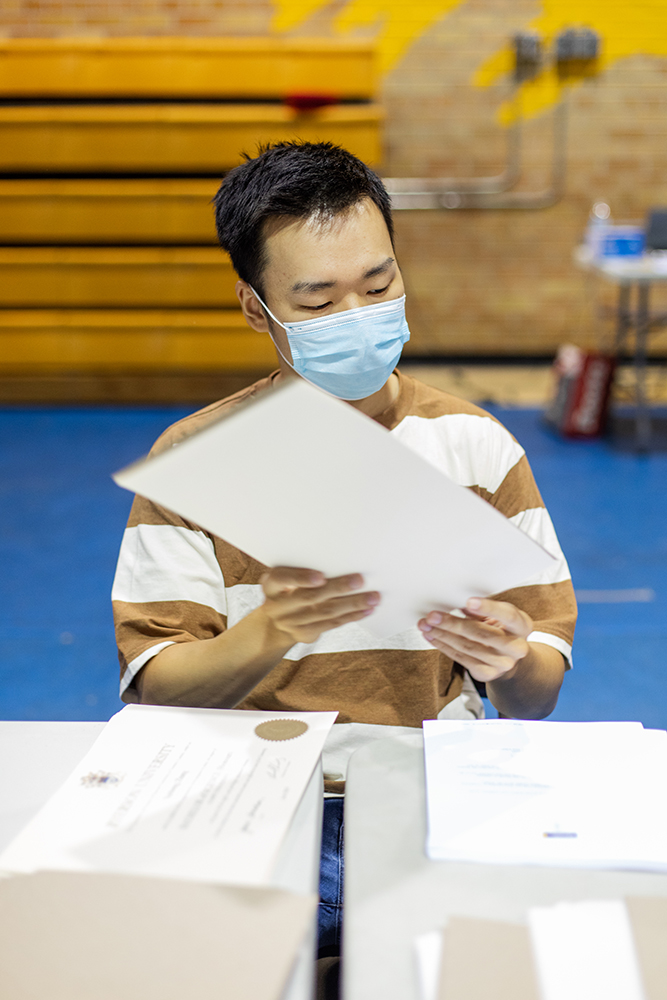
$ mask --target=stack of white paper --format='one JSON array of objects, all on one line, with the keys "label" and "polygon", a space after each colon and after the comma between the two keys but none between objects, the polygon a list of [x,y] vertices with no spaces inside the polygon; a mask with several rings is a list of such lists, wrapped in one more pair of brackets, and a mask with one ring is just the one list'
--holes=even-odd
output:
[{"label": "stack of white paper", "polygon": [[643,729],[640,723],[561,723],[500,720],[469,721],[424,721],[428,829],[427,852],[432,859],[511,864],[529,864],[667,871],[667,801],[660,791],[667,771],[667,732]]},{"label": "stack of white paper", "polygon": [[562,901],[553,906],[529,908],[526,924],[452,915],[443,929],[420,936],[414,941],[421,1000],[552,1000],[663,1000],[665,993],[667,958],[664,945],[667,926],[667,899],[659,897],[632,897],[625,899]]},{"label": "stack of white paper", "polygon": [[441,965],[443,933],[439,929],[417,936],[414,941],[415,955],[420,997],[424,1000],[438,1000]]},{"label": "stack of white paper", "polygon": [[528,921],[535,964],[542,1000],[644,1000],[642,977],[630,920],[624,903],[620,900],[591,901],[572,903],[561,902],[555,906],[531,908],[528,913]]},{"label": "stack of white paper", "polygon": [[267,884],[285,834],[316,765],[337,713],[273,713],[130,705],[110,720],[95,744],[60,789],[0,856],[0,871],[31,872],[47,869],[148,875],[247,885]]}]

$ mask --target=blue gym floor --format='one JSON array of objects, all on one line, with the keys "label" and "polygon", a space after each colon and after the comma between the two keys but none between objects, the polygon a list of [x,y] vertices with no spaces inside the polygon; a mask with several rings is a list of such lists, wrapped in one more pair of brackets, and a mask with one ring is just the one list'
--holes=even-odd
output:
[{"label": "blue gym floor", "polygon": [[[109,599],[118,547],[132,497],[114,485],[109,474],[147,451],[161,430],[189,411],[184,407],[113,408],[0,408],[0,719],[105,720],[122,706],[117,695],[117,666]],[[575,670],[567,676],[554,720],[636,719],[652,727],[667,728],[667,625],[664,606],[667,599],[667,453],[642,457],[613,450],[606,442],[572,443],[559,440],[541,427],[537,410],[492,408],[524,446],[569,560],[577,590],[649,590],[656,598],[645,603],[582,604],[575,646]]]}]

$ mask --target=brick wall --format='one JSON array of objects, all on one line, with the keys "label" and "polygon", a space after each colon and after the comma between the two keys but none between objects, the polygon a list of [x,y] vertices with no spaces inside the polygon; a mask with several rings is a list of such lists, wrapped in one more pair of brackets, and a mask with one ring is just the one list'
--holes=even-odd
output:
[{"label": "brick wall", "polygon": [[[0,36],[108,35],[248,35],[275,32],[302,35],[347,33],[378,36],[384,67],[384,101],[388,112],[384,173],[389,176],[465,176],[497,173],[502,167],[506,133],[500,121],[509,90],[508,76],[492,70],[503,65],[503,49],[511,33],[537,23],[547,34],[574,22],[589,23],[602,34],[605,47],[598,76],[571,88],[567,192],[558,206],[538,211],[454,211],[398,213],[398,248],[408,287],[414,353],[539,353],[552,351],[563,339],[587,344],[609,332],[613,288],[596,286],[572,265],[572,257],[593,200],[608,200],[617,221],[642,219],[650,206],[667,204],[667,24],[663,26],[667,4],[628,5],[614,0],[491,0],[335,0],[331,3],[306,0],[203,2],[199,0],[135,0],[131,2],[50,2],[46,0],[5,0],[0,10]],[[537,190],[545,183],[548,171],[553,82],[546,77],[524,95],[531,114],[524,126],[524,171],[518,190]],[[655,307],[667,312],[667,289],[655,291]],[[667,332],[654,337],[655,350],[667,355]]]},{"label": "brick wall", "polygon": [[0,37],[45,37],[97,35],[107,36],[262,35],[269,32],[274,11],[271,0],[164,0],[58,0],[4,0],[0,5]]}]

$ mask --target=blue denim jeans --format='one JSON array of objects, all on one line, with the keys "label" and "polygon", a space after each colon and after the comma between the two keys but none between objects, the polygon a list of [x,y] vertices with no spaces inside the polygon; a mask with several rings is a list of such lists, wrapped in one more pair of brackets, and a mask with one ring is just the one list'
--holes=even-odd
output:
[{"label": "blue denim jeans", "polygon": [[343,879],[344,871],[343,848],[344,826],[343,818],[344,806],[344,798],[324,799],[324,808],[319,892],[320,898],[318,921],[318,957],[335,956],[340,954],[343,906]]}]

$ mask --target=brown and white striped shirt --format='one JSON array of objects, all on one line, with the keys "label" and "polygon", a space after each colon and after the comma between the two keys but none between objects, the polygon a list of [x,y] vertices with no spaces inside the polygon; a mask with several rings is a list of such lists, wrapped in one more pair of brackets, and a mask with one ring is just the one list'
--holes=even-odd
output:
[{"label": "brown and white striped shirt", "polygon": [[[224,541],[145,499],[136,496],[122,544],[112,595],[121,667],[121,696],[127,701],[137,700],[134,681],[145,662],[170,643],[209,639],[235,624],[264,601],[259,579],[267,568]],[[399,393],[394,403],[376,419],[398,438],[456,482],[477,492],[556,557],[549,570],[498,597],[526,611],[535,623],[530,639],[552,646],[570,660],[576,607],[569,571],[522,447],[496,419],[474,405],[446,394],[399,372]],[[358,621],[325,633],[313,644],[296,644],[238,707],[258,710],[338,710],[338,722],[376,726],[420,727],[423,720],[436,718],[463,691],[464,671],[426,641],[416,626],[381,641]],[[154,445],[153,454],[172,446],[219,417],[226,410],[271,387],[276,372],[239,393],[195,413],[171,426]],[[242,484],[230,483],[230,489],[242,489]]]}]

